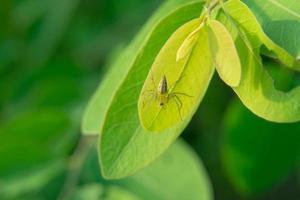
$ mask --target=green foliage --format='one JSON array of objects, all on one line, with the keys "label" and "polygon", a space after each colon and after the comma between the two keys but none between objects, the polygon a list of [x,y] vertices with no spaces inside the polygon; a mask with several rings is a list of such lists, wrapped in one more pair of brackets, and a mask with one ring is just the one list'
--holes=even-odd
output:
[{"label": "green foliage", "polygon": [[25,172],[18,173],[5,179],[5,183],[0,183],[0,195],[1,199],[19,199],[17,198],[28,196],[28,199],[32,198],[32,194],[38,194],[37,196],[43,197],[45,195],[41,194],[41,188],[46,188],[51,181],[56,177],[64,173],[66,167],[64,162],[60,161],[50,161],[45,164],[39,165],[31,168],[31,170],[25,170]]},{"label": "green foliage", "polygon": [[[216,199],[229,200],[238,200],[242,194],[253,199],[270,199],[297,199],[299,191],[295,174],[299,165],[298,124],[277,124],[265,121],[254,115],[278,122],[293,122],[299,120],[299,86],[300,80],[298,76],[300,52],[299,37],[300,10],[298,0],[229,0],[222,3],[215,0],[207,0],[204,8],[204,0],[167,0],[143,27],[126,49],[122,48],[161,1],[157,0],[148,1],[130,0],[92,0],[88,1],[68,0],[29,0],[25,1],[3,0],[0,7],[0,200],[27,199],[61,200],[73,199],[212,199],[211,179]],[[83,111],[91,92],[100,80],[100,85],[87,106],[82,122],[82,137],[79,124]],[[169,90],[163,94],[159,84],[165,75]],[[234,99],[234,104],[227,107],[233,95],[240,98],[245,107]],[[190,145],[175,141],[184,130],[183,136]],[[217,73],[211,81],[215,67]],[[195,154],[189,146],[196,150],[199,155]],[[166,105],[161,109],[159,102]]]},{"label": "green foliage", "polygon": [[67,154],[72,144],[71,138],[75,137],[70,130],[72,125],[70,119],[64,112],[50,109],[41,109],[37,111],[26,112],[1,124],[0,130],[1,142],[0,153],[1,157],[0,166],[0,199],[17,199],[21,196],[26,196],[30,197],[30,194],[39,193],[42,187],[46,187],[48,183],[58,176],[61,175],[66,167],[63,161],[67,156]]},{"label": "green foliage", "polygon": [[[47,110],[42,110],[38,112],[29,112],[9,121],[1,126],[0,131],[2,144],[0,147],[0,154],[2,158],[0,162],[0,176],[3,177],[8,176],[13,172],[17,171],[22,172],[24,168],[28,168],[40,165],[50,160],[61,159],[66,155],[67,148],[61,145],[69,145],[71,144],[66,144],[63,138],[70,134],[66,130],[70,125],[70,121],[63,112]],[[35,133],[29,137],[27,135],[31,133]]]},{"label": "green foliage", "polygon": [[[263,45],[269,50],[268,55],[274,56],[291,69],[299,70],[299,65],[289,53],[270,39],[264,32],[257,20],[247,6],[238,0],[231,0],[216,7],[216,11],[210,16],[211,10],[205,11],[200,16],[200,4],[177,1],[168,2],[150,21],[131,45],[116,61],[106,78],[101,84],[87,108],[83,121],[83,133],[99,134],[99,156],[103,175],[107,178],[118,178],[130,175],[147,165],[158,157],[178,136],[188,123],[195,112],[204,95],[213,72],[212,62],[214,64],[222,80],[232,87],[244,104],[257,115],[272,121],[281,122],[293,122],[299,120],[299,113],[298,104],[296,100],[299,96],[298,88],[285,93],[276,89],[272,79],[264,68],[260,54]],[[164,75],[168,86],[164,94],[159,88]],[[215,16],[220,22],[213,19]],[[248,20],[243,20],[245,15]]]}]

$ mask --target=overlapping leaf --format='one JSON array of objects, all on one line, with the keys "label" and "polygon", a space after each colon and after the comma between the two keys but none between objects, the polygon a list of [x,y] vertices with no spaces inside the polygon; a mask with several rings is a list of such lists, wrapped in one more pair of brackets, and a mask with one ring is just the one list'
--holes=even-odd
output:
[{"label": "overlapping leaf", "polygon": [[144,167],[154,160],[175,140],[185,127],[189,120],[185,120],[171,129],[165,131],[161,134],[155,134],[147,132],[141,127],[138,115],[138,99],[143,83],[152,64],[156,56],[164,44],[173,32],[186,22],[198,16],[202,8],[199,2],[186,4],[187,3],[177,4],[176,9],[170,14],[156,25],[146,43],[143,45],[135,59],[125,79],[113,95],[112,101],[107,113],[100,138],[99,156],[103,174],[107,178],[118,178],[130,175],[134,173],[138,170]]},{"label": "overlapping leaf", "polygon": [[237,0],[230,0],[224,4],[225,15],[220,15],[220,18],[231,32],[232,36],[235,38],[235,42],[241,61],[242,67],[242,77],[240,86],[233,89],[242,101],[244,105],[257,115],[268,120],[276,122],[294,122],[300,120],[300,86],[288,92],[279,91],[274,87],[273,80],[264,68],[260,55],[260,48],[265,45],[276,54],[279,59],[286,65],[298,70],[297,65],[295,65],[295,59],[269,39],[263,32],[254,16],[245,4]]}]

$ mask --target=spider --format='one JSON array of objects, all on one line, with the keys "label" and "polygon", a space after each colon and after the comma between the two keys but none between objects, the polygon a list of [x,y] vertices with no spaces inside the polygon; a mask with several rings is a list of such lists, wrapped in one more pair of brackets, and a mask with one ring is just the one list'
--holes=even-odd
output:
[{"label": "spider", "polygon": [[[188,97],[193,97],[189,95],[184,93],[178,92],[173,92],[174,87],[181,79],[180,77],[169,89],[166,75],[164,74],[160,80],[156,90],[148,90],[149,93],[153,95],[154,100],[158,103],[158,106],[164,109],[166,108],[166,106],[170,100],[174,99],[175,102],[179,113],[180,119],[182,120],[181,112],[182,106],[182,102],[179,97],[179,95],[182,95]],[[154,81],[153,77],[151,77],[154,86],[156,85]]]}]

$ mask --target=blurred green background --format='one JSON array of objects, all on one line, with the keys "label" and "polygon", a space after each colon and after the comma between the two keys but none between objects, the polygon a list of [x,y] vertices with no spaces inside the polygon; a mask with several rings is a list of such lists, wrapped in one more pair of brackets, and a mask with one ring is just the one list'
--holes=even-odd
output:
[{"label": "blurred green background", "polygon": [[[95,154],[94,142],[98,139],[92,137],[80,138],[80,123],[85,106],[116,55],[129,43],[139,29],[163,1],[159,0],[43,0],[1,0],[0,9],[0,199],[64,199],[66,194],[70,199],[77,192],[76,185],[82,185],[82,199],[93,199],[84,195],[100,195],[97,193],[122,194],[127,195],[125,191],[120,192],[119,183],[106,181],[101,178]],[[259,119],[242,106],[230,89],[215,76],[198,111],[190,124],[183,134],[183,138],[188,142],[202,160],[211,180],[215,198],[220,200],[249,199],[280,199],[295,200],[300,198],[299,175],[300,124],[275,124]],[[275,68],[271,72],[277,79],[279,88],[287,89],[291,80],[289,72]],[[109,198],[108,195],[102,199],[122,199],[117,196]],[[77,176],[71,177],[69,171],[75,171]],[[104,188],[99,189],[95,182],[99,182]],[[130,181],[121,184],[131,184]]]}]

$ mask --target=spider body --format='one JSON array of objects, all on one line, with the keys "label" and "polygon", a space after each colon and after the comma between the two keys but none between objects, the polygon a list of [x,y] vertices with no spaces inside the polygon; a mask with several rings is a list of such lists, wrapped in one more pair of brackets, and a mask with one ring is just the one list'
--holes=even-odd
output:
[{"label": "spider body", "polygon": [[165,75],[164,74],[160,81],[157,89],[156,98],[159,104],[159,106],[163,106],[168,103],[169,99],[168,86],[167,80]]},{"label": "spider body", "polygon": [[[181,95],[189,97],[191,97],[191,96],[184,93],[177,92],[173,92],[174,87],[180,80],[180,79],[173,83],[171,87],[169,89],[166,75],[163,75],[158,84],[156,89],[152,90],[148,90],[152,95],[153,99],[157,102],[158,106],[164,109],[165,109],[168,104],[171,100],[174,100],[175,102],[179,113],[180,119],[182,119],[181,114],[182,102],[178,96]],[[156,84],[155,83],[153,78],[152,77],[153,86],[155,87]]]}]

